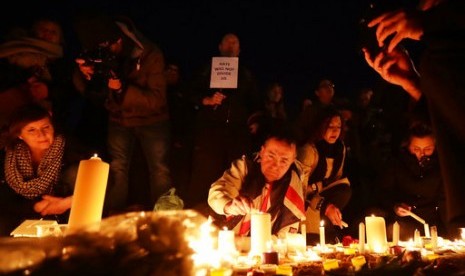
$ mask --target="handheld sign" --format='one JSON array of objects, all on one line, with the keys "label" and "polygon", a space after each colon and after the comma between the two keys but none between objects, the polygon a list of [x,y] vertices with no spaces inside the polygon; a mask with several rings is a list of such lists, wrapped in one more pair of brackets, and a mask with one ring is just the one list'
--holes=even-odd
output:
[{"label": "handheld sign", "polygon": [[213,57],[212,60],[210,87],[211,88],[237,88],[238,72],[238,57]]}]

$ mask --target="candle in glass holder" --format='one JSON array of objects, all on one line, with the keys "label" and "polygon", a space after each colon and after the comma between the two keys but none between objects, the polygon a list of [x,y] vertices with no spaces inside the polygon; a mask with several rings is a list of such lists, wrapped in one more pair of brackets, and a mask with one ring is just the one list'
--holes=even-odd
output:
[{"label": "candle in glass holder", "polygon": [[324,220],[321,220],[319,229],[320,245],[323,248],[325,245],[325,235]]},{"label": "candle in glass holder", "polygon": [[69,219],[68,224],[68,230],[74,230],[79,228],[97,223],[101,221],[107,183],[109,172],[109,164],[102,161],[96,154],[88,160],[82,160],[79,165],[75,185]]},{"label": "candle in glass holder", "polygon": [[393,225],[393,234],[392,241],[393,245],[398,245],[400,234],[400,226],[398,222],[396,221]]},{"label": "candle in glass holder", "polygon": [[251,214],[251,251],[252,255],[257,255],[261,256],[263,252],[265,252],[267,248],[267,244],[271,239],[271,216],[269,213],[255,212]]},{"label": "candle in glass holder", "polygon": [[279,263],[279,259],[278,252],[274,251],[270,251],[268,252],[264,252],[263,255],[263,264],[273,264],[278,265]]},{"label": "candle in glass holder", "polygon": [[367,243],[371,251],[375,253],[382,253],[386,252],[387,248],[387,241],[386,232],[385,221],[383,217],[377,217],[373,215],[370,217],[365,217],[366,229]]}]

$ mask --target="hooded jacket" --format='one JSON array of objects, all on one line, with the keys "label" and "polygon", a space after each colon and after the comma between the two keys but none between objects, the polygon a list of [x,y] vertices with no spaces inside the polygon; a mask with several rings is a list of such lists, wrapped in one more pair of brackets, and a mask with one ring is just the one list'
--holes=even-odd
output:
[{"label": "hooded jacket", "polygon": [[[168,121],[169,117],[166,93],[166,84],[164,74],[164,59],[162,51],[153,43],[148,40],[139,32],[135,28],[131,22],[127,20],[115,21],[115,23],[123,34],[123,48],[131,45],[132,47],[125,52],[124,61],[122,65],[120,77],[124,84],[122,93],[109,92],[104,104],[108,111],[110,120],[126,127],[133,127],[149,125],[157,122]],[[75,77],[75,83],[78,90],[84,93],[86,86],[86,81],[80,72]]]}]

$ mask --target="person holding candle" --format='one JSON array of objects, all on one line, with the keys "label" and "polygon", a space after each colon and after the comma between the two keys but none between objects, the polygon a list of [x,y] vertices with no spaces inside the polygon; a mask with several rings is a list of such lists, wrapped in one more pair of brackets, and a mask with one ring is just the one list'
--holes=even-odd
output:
[{"label": "person holding candle", "polygon": [[46,218],[56,220],[62,223],[67,223],[68,211],[71,207],[73,188],[80,156],[76,154],[77,144],[70,145],[69,140],[62,135],[56,133],[52,119],[48,110],[39,105],[34,104],[24,106],[15,112],[10,119],[8,131],[5,135],[6,147],[2,160],[3,164],[0,176],[0,208],[1,212],[0,219],[0,235],[7,235],[25,219],[33,219]]},{"label": "person holding candle", "polygon": [[436,151],[436,142],[431,128],[428,123],[420,122],[414,122],[407,132],[407,138],[400,150],[399,154],[388,162],[387,168],[384,175],[380,179],[378,201],[387,213],[395,214],[396,216],[387,216],[388,224],[391,224],[398,220],[401,230],[400,237],[403,240],[410,238],[415,229],[421,229],[423,233],[423,225],[409,215],[410,211],[422,218],[430,225],[437,225],[440,235],[445,235],[444,210],[445,201],[443,189],[443,183]]},{"label": "person holding candle", "polygon": [[304,195],[306,187],[303,181],[307,172],[296,158],[296,141],[289,126],[278,125],[272,130],[263,143],[259,153],[249,156],[245,156],[233,162],[230,168],[224,172],[223,176],[213,183],[209,191],[208,200],[209,205],[215,213],[224,216],[228,229],[233,229],[237,235],[248,235],[250,231],[251,211],[265,212],[271,214],[271,233],[283,239],[287,232],[298,232],[299,224],[305,217],[304,202]]},{"label": "person holding candle", "polygon": [[[297,159],[310,170],[309,178],[304,181],[308,181],[308,186],[306,200],[308,206],[306,214],[307,232],[315,234],[319,233],[318,225],[323,217],[329,221],[325,225],[333,225],[342,227],[343,223],[341,210],[346,206],[352,194],[349,181],[343,172],[346,153],[346,148],[341,138],[341,134],[343,127],[343,120],[341,115],[335,107],[329,106],[319,111],[315,123],[311,126],[304,140],[304,144],[299,147]],[[329,237],[336,234],[330,227],[326,227]]]}]

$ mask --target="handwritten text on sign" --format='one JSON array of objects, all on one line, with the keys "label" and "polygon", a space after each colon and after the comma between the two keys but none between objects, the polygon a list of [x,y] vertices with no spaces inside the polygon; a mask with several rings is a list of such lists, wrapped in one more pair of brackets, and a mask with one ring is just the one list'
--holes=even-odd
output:
[{"label": "handwritten text on sign", "polygon": [[212,60],[210,88],[237,88],[238,72],[238,57],[213,57]]}]

